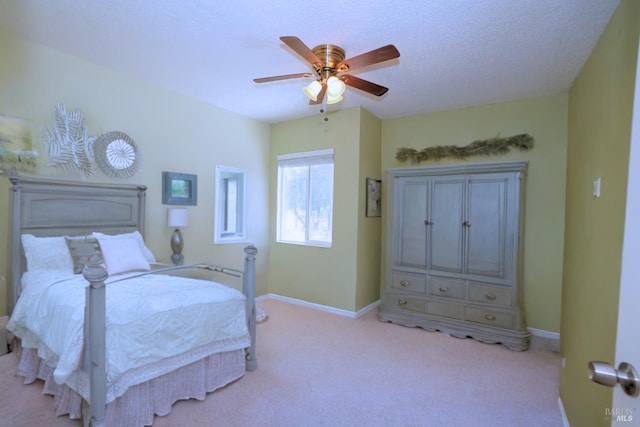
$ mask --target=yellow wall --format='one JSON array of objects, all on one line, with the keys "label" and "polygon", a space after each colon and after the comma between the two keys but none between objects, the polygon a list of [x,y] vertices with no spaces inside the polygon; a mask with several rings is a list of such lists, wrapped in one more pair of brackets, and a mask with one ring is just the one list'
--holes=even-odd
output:
[{"label": "yellow wall", "polygon": [[356,278],[353,259],[356,252],[356,241],[353,231],[356,226],[357,209],[358,175],[358,127],[353,124],[359,122],[359,110],[352,109],[330,115],[329,121],[325,122],[320,114],[307,118],[275,124],[271,127],[270,200],[276,200],[277,191],[277,156],[282,154],[334,148],[334,203],[332,248],[276,243],[276,204],[271,204],[271,246],[268,272],[269,292],[280,295],[346,310],[353,310],[355,306],[355,295],[353,288]]},{"label": "yellow wall", "polygon": [[366,178],[381,179],[380,167],[381,163],[381,121],[366,110],[361,110],[359,157],[359,174],[358,181],[360,198],[358,196],[357,261],[356,310],[362,308],[379,299],[381,240],[382,217],[365,217],[367,188],[366,183]]},{"label": "yellow wall", "polygon": [[379,173],[379,131],[379,121],[367,112],[357,109],[348,109],[331,114],[326,123],[320,115],[271,125],[271,163],[270,200],[276,200],[277,188],[277,155],[328,148],[334,148],[334,194],[333,239],[331,248],[276,243],[276,203],[271,206],[271,243],[269,265],[269,292],[280,295],[353,312],[377,300],[379,296],[378,256],[379,250],[379,218],[364,218],[365,176],[376,177]]},{"label": "yellow wall", "polygon": [[[367,176],[385,179],[383,171],[392,168],[416,165],[399,163],[394,158],[398,147],[424,148],[430,145],[463,145],[477,139],[485,139],[499,134],[506,136],[529,132],[536,140],[535,148],[528,152],[518,152],[498,157],[485,157],[470,159],[475,162],[526,160],[529,164],[526,188],[524,284],[524,297],[528,326],[559,333],[564,223],[564,199],[567,132],[567,94],[403,118],[380,121],[363,110],[359,117],[356,110],[346,110],[331,115],[329,122],[323,122],[320,116],[274,124],[271,136],[271,200],[276,200],[277,154],[336,147],[336,172],[334,226],[334,247],[330,249],[275,243],[275,204],[271,211],[271,245],[269,269],[269,292],[306,301],[352,311],[368,305],[379,297],[380,287],[373,288],[369,285],[374,279],[383,287],[380,277],[384,277],[384,240],[383,221],[386,207],[383,202],[383,218],[364,218],[364,183]],[[381,142],[379,153],[374,141]],[[457,163],[450,160],[443,160],[439,163]],[[354,280],[356,284],[355,302],[353,292]],[[379,166],[373,166],[379,157]],[[423,165],[435,164],[427,161]]]},{"label": "yellow wall", "polygon": [[[560,314],[564,221],[565,173],[567,134],[567,94],[552,96],[389,120],[382,121],[382,169],[417,166],[410,162],[402,163],[395,159],[396,150],[402,147],[418,149],[438,145],[462,145],[500,135],[505,137],[523,133],[530,134],[535,140],[534,148],[528,152],[513,151],[506,155],[468,158],[467,162],[491,162],[524,160],[529,162],[525,188],[524,275],[524,304],[527,326],[547,331],[560,332]],[[425,161],[418,166],[460,163],[459,160],[444,159],[440,161]]]},{"label": "yellow wall", "polygon": [[[568,150],[566,219],[561,340],[561,352],[566,361],[566,367],[560,371],[560,394],[570,425],[609,426],[611,421],[605,416],[605,408],[611,408],[612,389],[590,382],[587,377],[587,364],[589,360],[614,361],[621,261],[631,125],[640,21],[640,3],[634,0],[623,0],[570,91],[569,98],[569,137]],[[600,176],[602,180],[600,198],[593,198],[591,184]]]},{"label": "yellow wall", "polygon": [[[63,174],[56,169],[43,166],[47,159],[38,137],[40,129],[53,123],[55,103],[64,102],[68,110],[81,109],[90,136],[112,131],[122,131],[133,139],[142,153],[143,167],[134,177],[123,180],[109,179],[98,170],[89,180],[137,183],[148,185],[147,204],[146,239],[150,248],[160,260],[168,261],[171,254],[169,243],[171,231],[166,225],[166,206],[161,203],[161,171],[198,174],[198,205],[189,207],[189,227],[183,229],[185,262],[208,261],[242,268],[243,244],[213,245],[213,226],[215,165],[220,164],[248,169],[248,237],[258,247],[257,274],[258,294],[267,293],[266,272],[268,253],[268,193],[269,125],[227,111],[114,72],[60,52],[15,37],[5,32],[0,32],[0,115],[23,117],[31,123],[35,146],[41,151],[39,175],[62,175],[71,179],[82,179],[79,173]],[[5,264],[7,243],[4,233],[0,238],[0,255],[3,259],[0,268]],[[8,211],[8,195],[5,189],[0,195],[0,210]],[[6,311],[6,289],[0,289],[0,315]],[[7,276],[4,268],[0,274]]]}]

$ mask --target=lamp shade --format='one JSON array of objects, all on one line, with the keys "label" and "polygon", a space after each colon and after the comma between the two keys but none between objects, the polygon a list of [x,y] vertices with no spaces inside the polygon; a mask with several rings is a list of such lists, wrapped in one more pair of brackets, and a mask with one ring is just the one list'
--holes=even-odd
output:
[{"label": "lamp shade", "polygon": [[315,102],[322,87],[322,84],[318,81],[316,80],[311,83],[307,86],[303,88],[304,93],[305,93],[310,100]]},{"label": "lamp shade", "polygon": [[334,76],[331,76],[327,81],[327,93],[329,97],[337,99],[341,97],[345,91],[346,87],[345,83],[341,80]]},{"label": "lamp shade", "polygon": [[173,228],[184,227],[188,226],[188,210],[184,208],[169,208],[167,212],[167,226]]},{"label": "lamp shade", "polygon": [[334,104],[342,101],[345,98],[341,95],[336,97],[334,96],[328,95],[327,98],[327,104]]}]

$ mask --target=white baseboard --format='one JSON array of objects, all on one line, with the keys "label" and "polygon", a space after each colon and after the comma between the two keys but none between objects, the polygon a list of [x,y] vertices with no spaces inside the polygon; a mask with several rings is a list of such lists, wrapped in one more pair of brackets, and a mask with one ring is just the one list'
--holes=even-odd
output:
[{"label": "white baseboard", "polygon": [[526,328],[532,333],[530,334],[543,338],[553,339],[559,341],[560,338],[560,334],[556,332],[552,332],[528,327],[530,328]]},{"label": "white baseboard", "polygon": [[558,397],[558,403],[562,418],[563,424],[566,427],[570,427],[570,426],[563,404],[561,397]]},{"label": "white baseboard", "polygon": [[552,332],[534,328],[527,328],[532,335],[531,342],[531,347],[542,348],[555,352],[559,352],[559,346],[560,334],[556,332]]},{"label": "white baseboard", "polygon": [[381,304],[379,300],[372,303],[356,312],[336,308],[324,305],[313,303],[298,299],[269,293],[256,298],[257,301],[268,299],[273,299],[318,310],[351,318],[357,318]]},{"label": "white baseboard", "polygon": [[[262,301],[266,299],[273,299],[318,310],[351,318],[357,318],[378,306],[380,304],[380,300],[374,302],[356,312],[336,308],[324,305],[313,303],[298,299],[270,293],[256,298],[256,301]],[[552,332],[534,328],[528,328],[533,337],[532,341],[539,346],[554,351],[559,351],[559,343],[560,333]]]}]

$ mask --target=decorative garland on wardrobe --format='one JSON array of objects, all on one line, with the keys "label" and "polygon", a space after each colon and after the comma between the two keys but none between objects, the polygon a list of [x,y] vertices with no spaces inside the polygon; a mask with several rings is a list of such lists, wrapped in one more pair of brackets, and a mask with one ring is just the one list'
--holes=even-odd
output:
[{"label": "decorative garland on wardrobe", "polygon": [[453,158],[463,160],[471,156],[505,154],[511,151],[511,148],[515,148],[521,151],[526,151],[532,149],[534,144],[534,138],[527,134],[520,134],[514,136],[503,138],[498,136],[485,140],[477,140],[465,146],[435,146],[425,148],[419,151],[411,148],[399,148],[396,154],[396,160],[403,162],[410,160],[414,163],[418,163],[428,160],[439,160],[445,158]]}]

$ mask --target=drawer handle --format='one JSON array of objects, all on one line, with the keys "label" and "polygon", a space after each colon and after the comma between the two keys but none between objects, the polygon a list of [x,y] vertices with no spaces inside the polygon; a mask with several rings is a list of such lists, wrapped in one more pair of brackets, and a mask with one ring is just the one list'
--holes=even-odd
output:
[{"label": "drawer handle", "polygon": [[494,300],[496,299],[496,295],[493,293],[488,293],[484,295],[487,300]]},{"label": "drawer handle", "polygon": [[398,305],[403,307],[407,305],[407,300],[399,299],[398,301]]},{"label": "drawer handle", "polygon": [[400,283],[401,286],[405,287],[410,286],[410,282],[405,280],[402,280]]},{"label": "drawer handle", "polygon": [[493,321],[497,320],[496,319],[495,315],[487,314],[484,316],[486,320]]},{"label": "drawer handle", "polygon": [[442,293],[448,293],[448,288],[446,287],[440,287],[439,290]]}]

